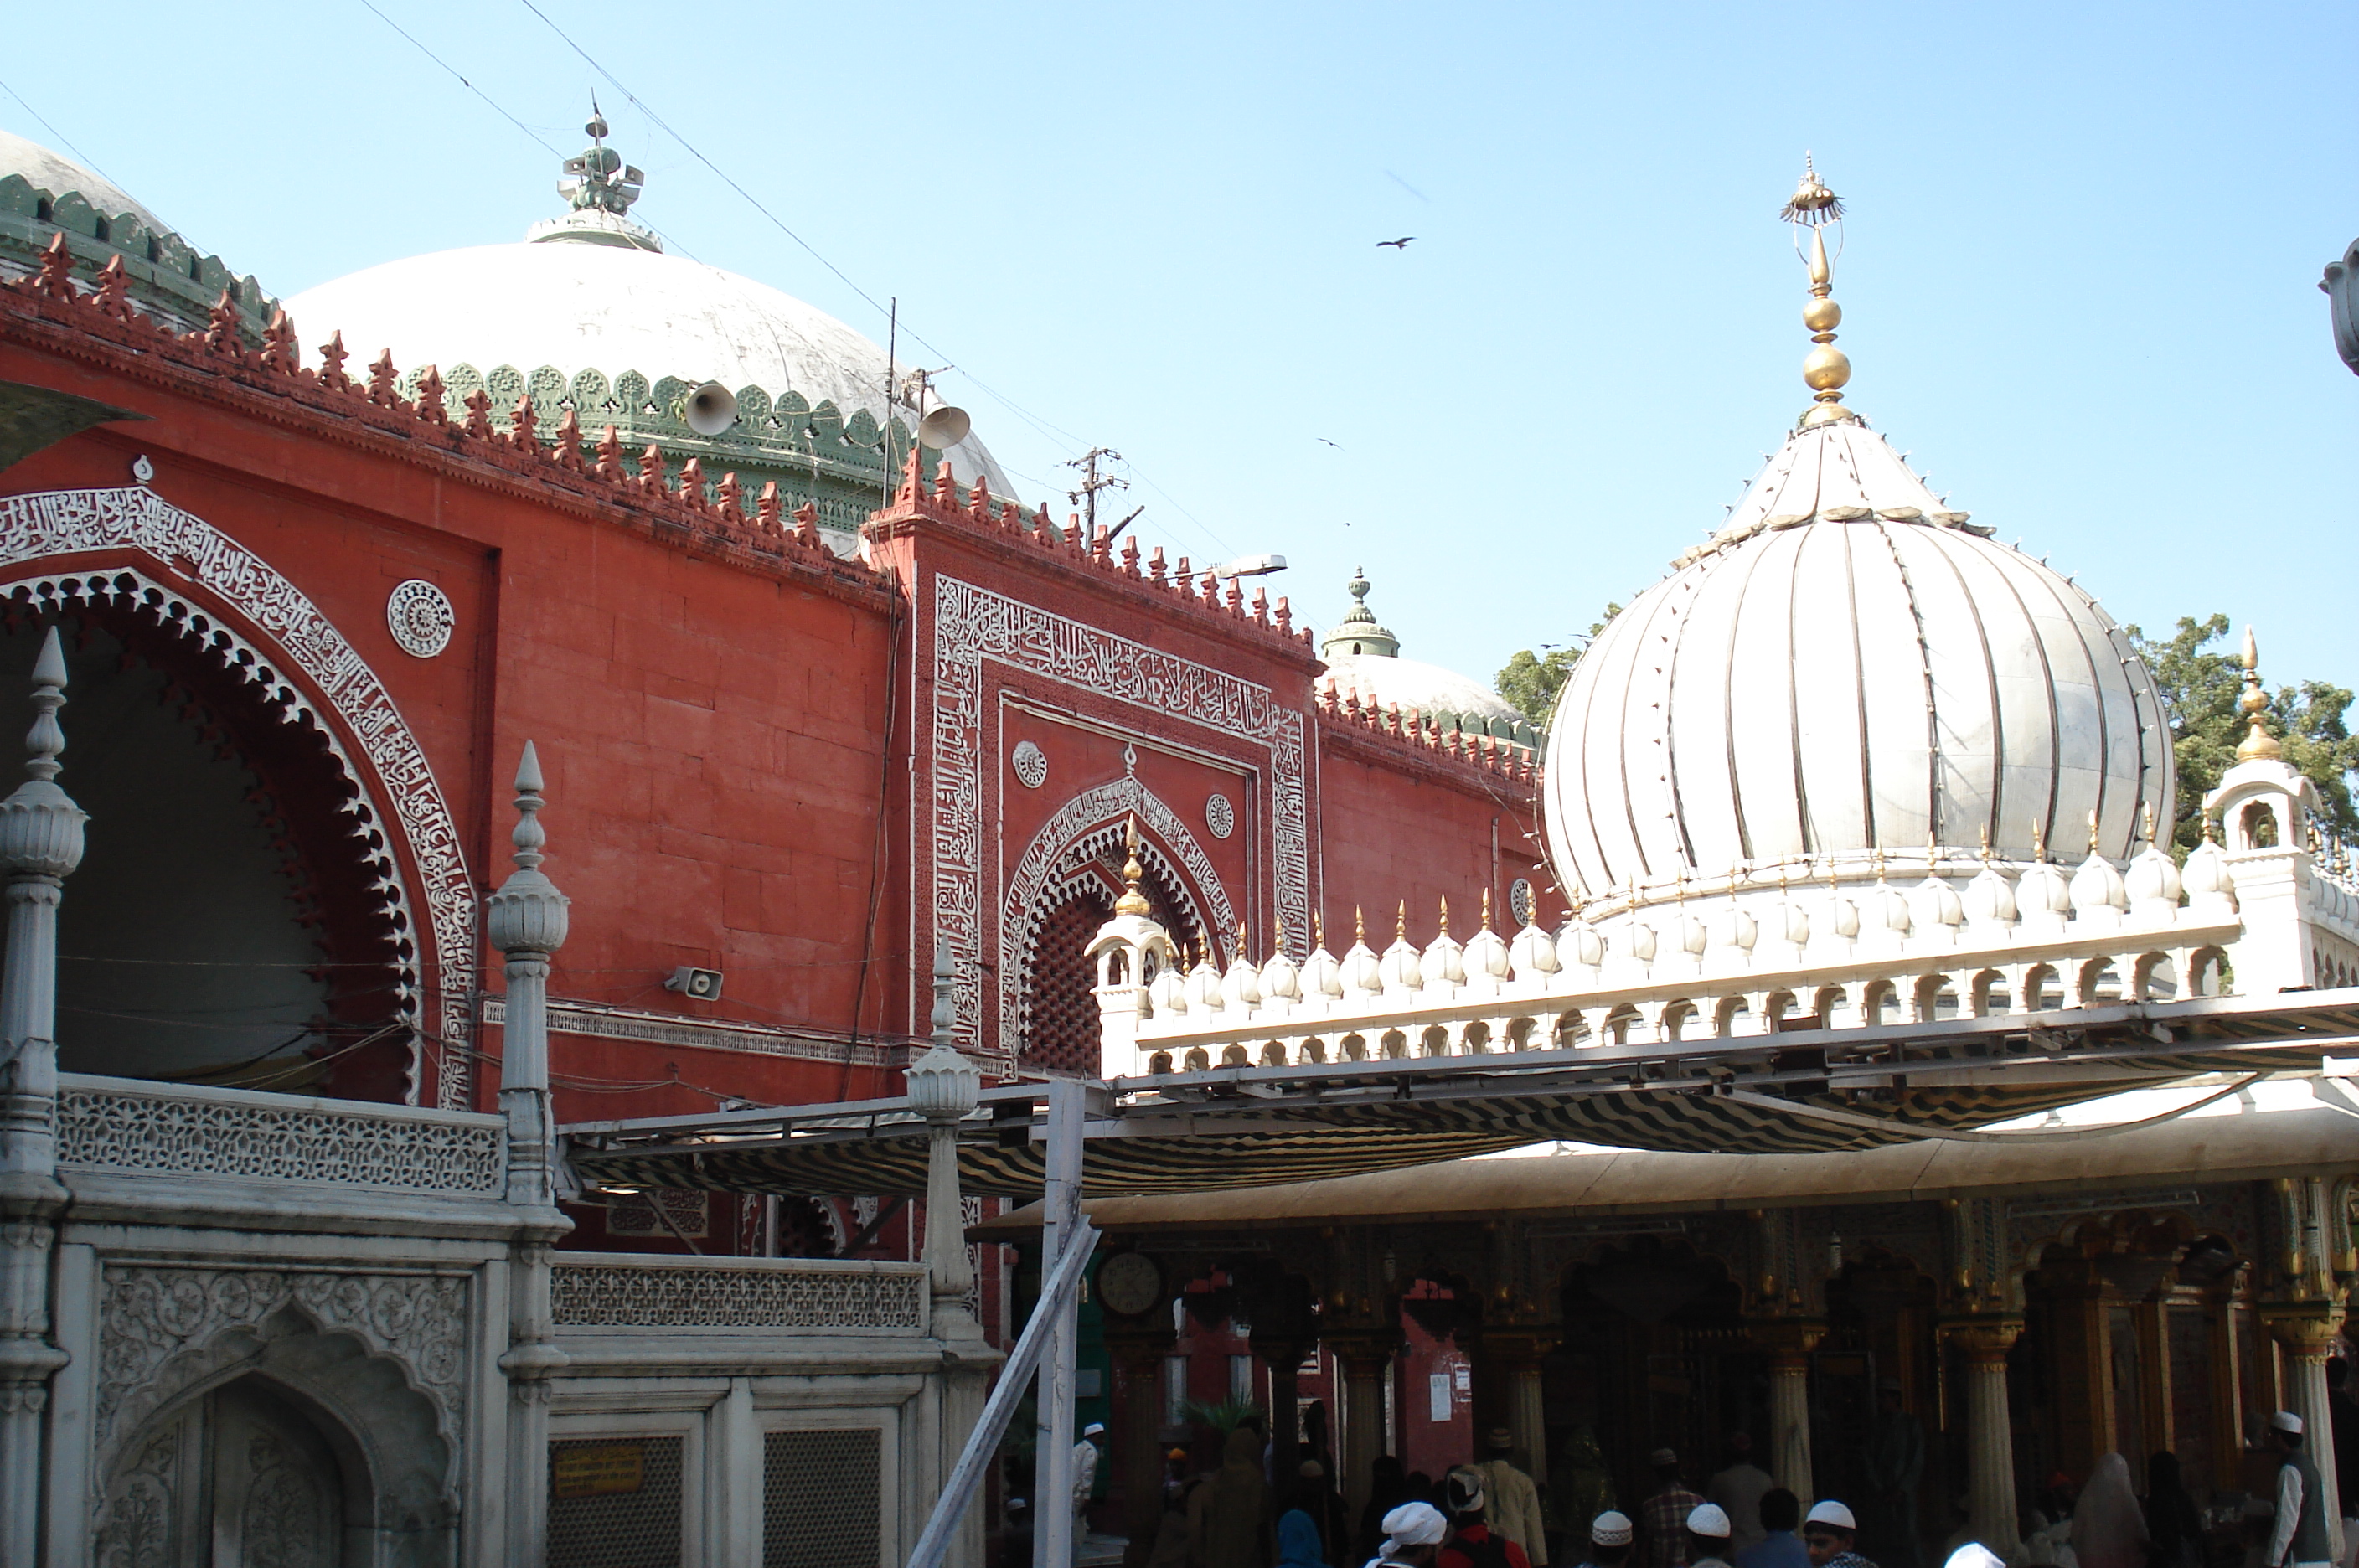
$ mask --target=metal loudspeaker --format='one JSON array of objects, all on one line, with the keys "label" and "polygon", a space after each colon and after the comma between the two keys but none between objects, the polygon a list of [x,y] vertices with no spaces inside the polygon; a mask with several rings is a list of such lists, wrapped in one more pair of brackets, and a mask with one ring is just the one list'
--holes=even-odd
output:
[{"label": "metal loudspeaker", "polygon": [[972,428],[971,417],[962,408],[947,405],[928,413],[920,421],[916,434],[920,445],[938,451],[946,450],[965,439]]},{"label": "metal loudspeaker", "polygon": [[684,413],[685,422],[698,434],[710,437],[723,433],[736,421],[738,400],[730,390],[717,381],[709,381],[695,389],[686,399]]}]

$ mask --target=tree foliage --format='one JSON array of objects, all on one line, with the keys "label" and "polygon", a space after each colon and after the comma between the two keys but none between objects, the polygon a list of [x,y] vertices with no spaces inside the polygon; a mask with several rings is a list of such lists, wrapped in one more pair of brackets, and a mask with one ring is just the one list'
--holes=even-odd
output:
[{"label": "tree foliage", "polygon": [[1528,648],[1516,652],[1495,677],[1495,690],[1535,724],[1544,726],[1549,722],[1556,701],[1585,648],[1623,608],[1619,604],[1609,604],[1599,620],[1592,625],[1577,647],[1558,648],[1540,655]]},{"label": "tree foliage", "polygon": [[[2136,625],[2125,629],[2156,681],[2173,739],[2177,778],[2175,844],[2182,854],[2201,840],[2201,802],[2234,763],[2236,747],[2249,729],[2237,705],[2244,686],[2241,656],[2212,647],[2229,636],[2228,617],[2216,613],[2201,621],[2181,616],[2169,639],[2148,639]],[[2353,691],[2319,681],[2278,687],[2269,697],[2268,725],[2284,746],[2286,760],[2316,784],[2327,825],[2344,836],[2359,835],[2359,812],[2354,812],[2350,775],[2359,765],[2359,744],[2347,728],[2346,715],[2355,698]]]}]

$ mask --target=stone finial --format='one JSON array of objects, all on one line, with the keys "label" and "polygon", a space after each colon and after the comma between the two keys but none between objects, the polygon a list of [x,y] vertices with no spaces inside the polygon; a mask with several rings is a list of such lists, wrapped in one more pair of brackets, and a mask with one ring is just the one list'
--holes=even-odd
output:
[{"label": "stone finial", "polygon": [[28,779],[0,804],[0,859],[14,875],[54,878],[71,874],[83,855],[87,816],[55,781],[65,740],[56,714],[66,701],[67,672],[58,627],[53,626],[46,632],[32,674],[35,721],[27,737]]},{"label": "stone finial", "polygon": [[[447,425],[446,384],[439,373],[439,365],[429,365],[419,384],[417,408],[421,419],[437,425]],[[568,418],[572,418],[569,409]]]},{"label": "stone finial", "polygon": [[544,806],[543,780],[534,743],[526,741],[516,779],[517,822],[511,834],[516,868],[486,903],[486,931],[492,944],[506,953],[554,953],[568,935],[570,901],[540,869],[547,835],[538,818]]}]

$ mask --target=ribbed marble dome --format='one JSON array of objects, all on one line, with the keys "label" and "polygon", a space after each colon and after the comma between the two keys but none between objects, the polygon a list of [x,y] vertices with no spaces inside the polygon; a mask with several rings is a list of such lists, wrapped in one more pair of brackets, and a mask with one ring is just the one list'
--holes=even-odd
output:
[{"label": "ribbed marble dome", "polygon": [[2035,559],[1996,543],[1936,498],[1886,442],[1847,414],[1797,432],[1766,467],[1723,528],[1612,621],[1578,662],[1555,713],[1547,755],[1546,826],[1559,867],[1589,899],[1650,901],[1671,896],[1679,876],[1724,877],[1732,868],[1790,865],[1799,877],[1871,876],[1878,851],[1923,865],[1929,844],[1970,861],[1987,844],[2002,859],[2079,859],[2088,851],[2093,811],[2103,853],[2125,859],[2140,839],[2144,807],[2167,840],[2173,788],[2169,737],[2153,681],[2123,632],[2086,593]]}]

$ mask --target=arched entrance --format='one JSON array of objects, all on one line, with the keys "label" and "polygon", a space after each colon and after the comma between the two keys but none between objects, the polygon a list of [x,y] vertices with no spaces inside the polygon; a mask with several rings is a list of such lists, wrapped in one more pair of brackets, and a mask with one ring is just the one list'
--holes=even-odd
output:
[{"label": "arched entrance", "polygon": [[28,671],[47,626],[59,626],[69,669],[64,785],[92,818],[84,860],[69,880],[60,909],[59,1062],[63,1071],[389,1100],[407,1098],[419,996],[419,965],[389,847],[350,769],[314,715],[262,684],[247,651],[218,640],[212,618],[125,572],[117,592],[68,599],[20,582],[0,597],[0,681]]},{"label": "arched entrance", "polygon": [[[256,975],[287,960],[247,950],[231,957],[249,974],[228,1020],[251,1044],[299,1012],[321,1025],[298,1053],[321,1063],[339,1051],[337,1076],[308,1086],[319,1091],[463,1108],[470,1102],[476,899],[451,816],[421,747],[370,666],[299,589],[238,541],[142,487],[0,496],[0,564],[17,569],[0,592],[20,620],[71,613],[91,622],[165,682],[156,689],[203,740],[254,773],[260,790],[231,842],[263,825],[282,868],[265,876],[247,859],[244,895],[254,910],[268,904],[259,887],[277,876],[313,948],[301,967],[319,972],[263,996]],[[100,787],[74,726],[90,706],[68,706],[65,785],[92,811],[92,856],[125,825],[99,818],[88,789]],[[398,1071],[374,1053],[387,985],[408,1038]],[[236,1060],[218,1048],[195,1063],[199,1081],[221,1082]],[[91,862],[66,888],[65,910],[103,896],[79,885]],[[94,704],[97,693],[78,670],[69,704]],[[224,960],[174,955],[189,976]],[[182,987],[183,1034],[203,1022]],[[180,894],[183,888],[150,876],[150,893]],[[73,914],[65,913],[60,932],[71,953]],[[270,942],[284,940],[276,918],[263,922]],[[168,844],[188,848],[190,834],[158,833]],[[73,1003],[85,1018],[114,1010]],[[146,744],[163,744],[162,730],[151,724]],[[157,1024],[154,1017],[110,1022]]]},{"label": "arched entrance", "polygon": [[1092,990],[1096,976],[1083,951],[1108,918],[1123,887],[1126,833],[1133,819],[1139,822],[1142,887],[1156,919],[1185,953],[1191,945],[1219,960],[1222,947],[1234,943],[1234,919],[1228,899],[1201,847],[1175,813],[1129,775],[1068,801],[1036,835],[1008,883],[1001,946],[1012,973],[1002,1017],[1002,1045],[1022,1067],[1096,1074],[1100,1065],[1100,1020]]},{"label": "arched entrance", "polygon": [[[176,1312],[194,1312],[213,1329],[158,1361],[133,1394],[110,1401],[114,1386],[102,1383],[92,1560],[103,1568],[206,1568],[223,1563],[296,1568],[375,1568],[386,1563],[433,1568],[455,1563],[458,1510],[449,1411],[415,1384],[422,1370],[372,1330],[322,1326],[310,1309],[367,1311],[386,1290],[347,1278],[218,1275],[175,1281],[159,1277],[129,1287],[142,1300],[171,1295]],[[396,1288],[406,1306],[436,1312],[449,1294],[407,1282]],[[455,1368],[423,1368],[429,1388],[455,1381]],[[108,1426],[113,1417],[129,1427],[119,1443]]]}]

